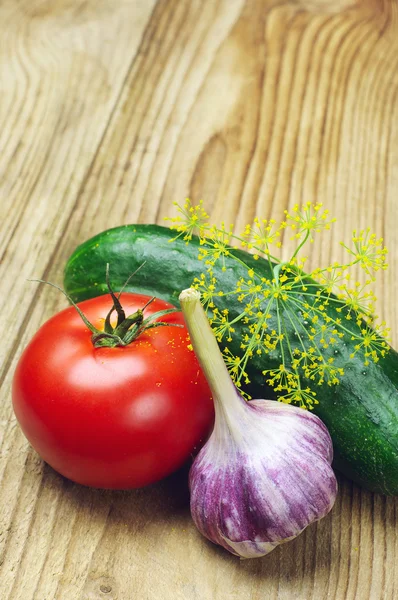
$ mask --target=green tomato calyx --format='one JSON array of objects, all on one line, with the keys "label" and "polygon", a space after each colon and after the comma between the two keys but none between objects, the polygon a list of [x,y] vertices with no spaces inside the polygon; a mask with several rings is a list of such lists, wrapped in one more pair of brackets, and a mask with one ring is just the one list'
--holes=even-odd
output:
[{"label": "green tomato calyx", "polygon": [[[135,273],[143,266],[144,262],[128,279],[117,296],[111,286],[109,276],[109,264],[106,265],[106,283],[113,302],[112,306],[106,317],[103,330],[96,328],[88,319],[77,304],[72,299],[60,286],[40,279],[30,280],[47,284],[61,291],[77,311],[87,327],[92,333],[92,343],[95,348],[104,347],[114,347],[127,346],[140,336],[143,332],[149,329],[161,326],[165,326],[184,327],[180,324],[168,323],[156,320],[166,315],[177,312],[176,308],[165,309],[152,314],[144,319],[144,311],[155,299],[155,297],[150,298],[143,307],[139,309],[131,315],[127,316],[120,302],[120,298],[123,291],[127,284]],[[115,327],[111,323],[112,314],[116,311],[117,315],[117,321]]]}]

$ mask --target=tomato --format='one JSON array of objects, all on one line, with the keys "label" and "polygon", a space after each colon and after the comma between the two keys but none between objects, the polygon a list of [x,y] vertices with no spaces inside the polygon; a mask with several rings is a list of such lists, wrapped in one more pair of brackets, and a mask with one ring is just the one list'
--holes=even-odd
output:
[{"label": "tomato", "polygon": [[[206,439],[214,421],[213,404],[209,388],[191,347],[182,314],[176,311],[156,320],[183,325],[179,327],[166,325],[147,329],[127,346],[107,347],[93,347],[92,334],[73,306],[56,314],[40,328],[21,356],[13,379],[13,407],[18,421],[29,442],[45,461],[65,477],[84,485],[103,488],[124,489],[141,487],[157,481],[181,467]],[[103,330],[106,316],[113,304],[110,294],[81,302],[78,306],[97,329]],[[145,305],[150,297],[137,294],[124,293],[121,298],[125,312],[128,316]],[[156,298],[144,311],[145,318],[172,305]]]}]

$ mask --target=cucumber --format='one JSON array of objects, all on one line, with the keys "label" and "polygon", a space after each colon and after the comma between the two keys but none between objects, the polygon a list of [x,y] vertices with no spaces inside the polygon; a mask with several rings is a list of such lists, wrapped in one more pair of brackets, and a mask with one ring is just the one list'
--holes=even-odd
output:
[{"label": "cucumber", "polygon": [[[364,353],[359,350],[352,359],[353,343],[348,336],[333,348],[324,351],[333,355],[336,367],[344,367],[345,373],[338,385],[317,385],[310,381],[304,383],[315,390],[320,403],[314,406],[314,411],[324,422],[330,431],[335,451],[334,466],[344,474],[369,490],[389,495],[398,495],[398,354],[392,347],[376,364],[372,362],[365,367]],[[106,293],[105,274],[106,263],[110,263],[110,275],[114,289],[120,289],[130,274],[145,263],[128,284],[126,290],[160,297],[178,306],[178,294],[190,285],[205,267],[198,259],[199,239],[194,237],[188,245],[181,238],[169,243],[176,234],[166,227],[154,225],[126,225],[102,232],[79,246],[68,260],[64,274],[64,289],[75,302]],[[251,254],[238,250],[234,254],[244,261],[245,266],[231,258],[225,257],[225,272],[215,267],[215,274],[222,290],[232,289],[238,277],[247,277],[247,269],[252,268],[270,279],[273,266],[265,259],[255,260]],[[248,371],[251,383],[245,390],[254,398],[275,398],[275,392],[265,384],[262,370],[279,367],[280,355],[253,356]],[[223,296],[216,301],[220,310],[227,307],[231,318],[242,312],[242,305],[233,297]],[[240,343],[242,329],[238,323],[230,348],[237,355],[241,354]],[[339,316],[332,300],[326,310],[331,317]],[[353,318],[350,326],[353,331],[358,327]],[[292,344],[294,344],[294,332],[292,327]]]}]

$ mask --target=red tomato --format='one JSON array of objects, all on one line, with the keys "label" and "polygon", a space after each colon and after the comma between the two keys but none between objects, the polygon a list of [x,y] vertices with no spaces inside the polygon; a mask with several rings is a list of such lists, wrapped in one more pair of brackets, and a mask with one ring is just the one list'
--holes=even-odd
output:
[{"label": "red tomato", "polygon": [[[94,348],[91,339],[92,335],[75,309],[70,307],[55,315],[41,327],[23,353],[17,366],[13,383],[13,403],[15,414],[27,439],[44,460],[65,477],[82,484],[95,487],[119,489],[137,488],[157,481],[181,467],[199,445],[204,442],[212,426],[214,415],[210,391],[193,352],[189,347],[188,333],[185,327],[160,326],[146,331],[128,346]],[[105,318],[112,305],[111,296],[105,295],[82,302],[78,305],[92,324],[102,330]],[[123,293],[121,300],[127,316],[144,306],[150,297],[137,294]],[[157,299],[144,311],[144,318],[154,313],[171,307],[170,303]],[[160,318],[163,322],[184,324],[182,313],[176,312]]]}]

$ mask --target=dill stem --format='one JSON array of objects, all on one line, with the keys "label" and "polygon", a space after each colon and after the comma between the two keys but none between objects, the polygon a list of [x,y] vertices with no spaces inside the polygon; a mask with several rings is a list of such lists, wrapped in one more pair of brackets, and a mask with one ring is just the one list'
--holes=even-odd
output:
[{"label": "dill stem", "polygon": [[[304,352],[306,352],[306,347],[297,327],[295,325],[292,318],[291,313],[289,309],[288,309],[286,310],[285,310],[292,325],[292,326],[297,334],[299,340],[301,345]],[[303,324],[299,321],[295,315],[294,314],[295,319],[299,324],[302,329],[303,329]]]},{"label": "dill stem", "polygon": [[307,230],[306,233],[305,237],[303,239],[297,247],[290,259],[289,262],[293,262],[293,261],[296,257],[301,249],[305,244],[309,238],[310,234],[309,230]]},{"label": "dill stem", "polygon": [[[277,315],[278,327],[278,333],[280,337],[281,335],[281,320],[280,315],[279,304],[280,303],[276,302]],[[285,365],[285,357],[284,352],[283,343],[280,343],[281,356],[282,364]]]},{"label": "dill stem", "polygon": [[[327,363],[324,358],[321,350],[315,340],[316,339],[309,339],[310,342],[318,352],[318,356],[320,356],[322,360],[322,363],[326,365]],[[301,327],[306,331],[303,324],[300,322],[298,318],[294,315],[294,318]],[[292,322],[293,326],[294,328],[294,324]]]}]

